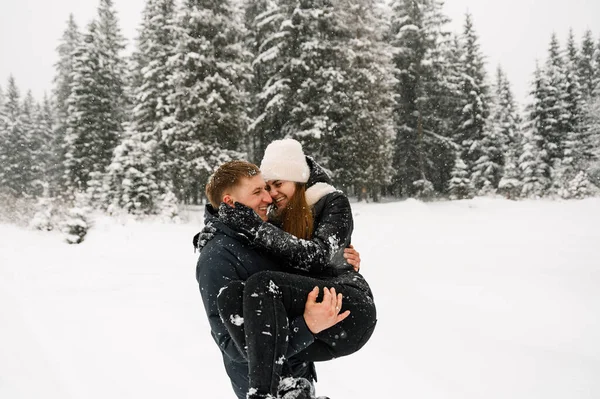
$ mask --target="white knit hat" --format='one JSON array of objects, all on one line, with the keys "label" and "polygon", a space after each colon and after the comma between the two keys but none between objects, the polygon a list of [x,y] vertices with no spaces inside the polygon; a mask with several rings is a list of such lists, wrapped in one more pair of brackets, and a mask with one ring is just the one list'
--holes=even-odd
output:
[{"label": "white knit hat", "polygon": [[274,140],[266,148],[260,167],[262,175],[265,180],[282,180],[305,183],[309,180],[310,170],[308,165],[300,143],[293,139]]}]

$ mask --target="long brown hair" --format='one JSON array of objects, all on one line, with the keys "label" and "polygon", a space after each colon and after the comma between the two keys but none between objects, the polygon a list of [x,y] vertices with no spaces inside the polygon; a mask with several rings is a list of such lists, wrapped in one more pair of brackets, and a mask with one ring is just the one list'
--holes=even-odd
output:
[{"label": "long brown hair", "polygon": [[308,239],[312,238],[314,225],[312,209],[308,204],[306,200],[306,184],[302,183],[296,183],[296,189],[293,196],[289,200],[287,205],[280,213],[279,218],[282,223],[282,229],[287,232],[301,239]]}]

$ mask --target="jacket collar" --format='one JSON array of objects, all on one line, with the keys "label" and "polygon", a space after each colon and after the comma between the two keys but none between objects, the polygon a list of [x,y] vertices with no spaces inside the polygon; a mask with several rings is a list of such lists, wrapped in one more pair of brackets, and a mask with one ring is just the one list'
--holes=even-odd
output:
[{"label": "jacket collar", "polygon": [[237,232],[222,222],[218,217],[218,210],[214,208],[210,203],[205,206],[204,221],[205,226],[209,225],[213,227],[217,230],[217,234],[221,234],[233,238],[238,241],[245,244],[249,244],[250,242],[248,238],[243,234]]}]

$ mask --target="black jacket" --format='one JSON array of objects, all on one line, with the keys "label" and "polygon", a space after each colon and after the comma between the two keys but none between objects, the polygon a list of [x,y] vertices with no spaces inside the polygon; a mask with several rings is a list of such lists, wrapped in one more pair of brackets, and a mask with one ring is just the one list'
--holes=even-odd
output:
[{"label": "black jacket", "polygon": [[[205,213],[205,224],[211,224],[216,230],[214,238],[209,241],[202,250],[197,263],[196,275],[205,309],[211,329],[211,335],[221,350],[225,367],[234,387],[239,387],[242,391],[246,392],[248,388],[248,367],[246,361],[235,345],[219,316],[217,304],[217,297],[220,290],[231,281],[238,280],[247,280],[249,276],[260,271],[269,270],[281,270],[273,261],[257,252],[256,248],[242,235],[238,234],[219,221],[211,205],[207,205]],[[304,322],[303,317],[291,321],[289,331],[294,333],[290,337],[288,353],[288,357],[304,349],[314,341],[314,337]],[[314,378],[314,365],[297,362],[291,357],[288,362],[293,374],[310,379]]]},{"label": "black jacket", "polygon": [[289,271],[295,271],[315,277],[325,279],[334,278],[336,282],[352,285],[362,290],[372,297],[370,288],[360,273],[355,272],[343,256],[343,251],[351,242],[351,237],[353,230],[353,219],[351,207],[347,196],[331,186],[331,180],[324,170],[311,158],[307,156],[307,162],[311,170],[311,174],[308,182],[307,197],[311,197],[317,201],[312,205],[310,199],[308,204],[313,206],[314,224],[314,232],[311,240],[302,240],[284,231],[270,223],[262,223],[252,242],[277,259],[277,264]]}]

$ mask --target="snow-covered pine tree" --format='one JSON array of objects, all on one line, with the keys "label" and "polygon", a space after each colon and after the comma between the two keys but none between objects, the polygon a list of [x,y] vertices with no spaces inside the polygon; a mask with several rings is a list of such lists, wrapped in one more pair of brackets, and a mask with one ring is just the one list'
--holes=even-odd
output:
[{"label": "snow-covered pine tree", "polygon": [[6,113],[4,108],[5,102],[4,92],[3,91],[2,86],[0,86],[0,137],[4,134]]},{"label": "snow-covered pine tree", "polygon": [[8,80],[4,109],[5,114],[4,131],[0,138],[0,162],[2,166],[0,174],[0,188],[13,196],[22,196],[30,193],[33,176],[32,169],[33,165],[30,147],[32,97],[28,95],[28,100],[21,104],[20,94],[12,74]]},{"label": "snow-covered pine tree", "polygon": [[498,192],[513,200],[519,196],[521,188],[520,173],[519,174],[518,160],[521,154],[523,143],[523,138],[520,129],[520,119],[509,82],[501,67],[498,67],[496,87],[496,102],[494,107],[492,119],[494,128],[502,139],[504,147],[504,169],[502,177],[498,185]]},{"label": "snow-covered pine tree", "polygon": [[243,46],[243,25],[231,0],[186,0],[178,20],[178,32],[175,54],[169,61],[168,65],[173,71],[169,82],[176,90],[169,96],[169,102],[174,108],[174,127],[167,131],[163,131],[171,160],[169,172],[175,192],[180,201],[199,203],[207,178],[218,165],[229,160],[244,157],[239,150],[246,141],[244,137],[248,120],[246,112],[248,94],[243,90],[250,70],[248,61],[250,56]]},{"label": "snow-covered pine tree", "polygon": [[423,95],[427,97],[427,101],[422,101],[422,107],[424,126],[424,141],[429,154],[428,158],[429,178],[437,191],[445,194],[451,175],[451,167],[454,163],[458,146],[453,140],[457,103],[459,99],[456,95],[460,80],[460,46],[455,46],[458,42],[455,35],[449,33],[447,25],[451,21],[443,12],[443,1],[437,0],[432,0],[425,3],[424,22],[425,33],[429,37],[436,39],[431,49],[427,52],[423,61],[423,65],[428,66],[423,84],[424,90]]},{"label": "snow-covered pine tree", "polygon": [[450,196],[450,199],[455,200],[463,199],[471,197],[471,180],[470,182],[468,167],[460,157],[460,153],[457,151],[455,162],[451,174],[451,178],[449,182],[448,192]]},{"label": "snow-covered pine tree", "polygon": [[102,182],[90,182],[91,178],[101,177],[112,159],[113,151],[120,141],[124,111],[124,89],[123,85],[124,61],[120,54],[124,47],[112,1],[108,0],[101,0],[98,12],[98,21],[91,21],[81,43],[73,54],[72,90],[67,101],[68,105],[67,130],[65,140],[67,150],[64,163],[66,178],[71,189],[86,191],[89,185],[99,186]]},{"label": "snow-covered pine tree", "polygon": [[581,47],[578,65],[578,73],[580,86],[584,100],[587,101],[591,98],[594,92],[595,67],[596,69],[594,57],[596,50],[595,42],[593,38],[592,31],[588,29],[584,34],[581,44]]},{"label": "snow-covered pine tree", "polygon": [[519,159],[519,167],[521,176],[522,186],[520,196],[527,198],[536,199],[545,195],[550,184],[550,180],[547,176],[550,169],[543,159],[544,152],[539,150],[540,135],[536,135],[536,131],[533,127],[532,130],[527,131],[524,136],[524,144],[522,153]]},{"label": "snow-covered pine tree", "polygon": [[251,122],[248,128],[248,145],[249,159],[256,163],[260,163],[267,145],[275,139],[281,139],[281,127],[283,123],[277,110],[279,103],[263,93],[264,88],[285,62],[284,58],[280,51],[279,31],[282,21],[286,19],[285,7],[279,5],[277,0],[246,0],[245,5],[246,45],[252,55],[252,77],[248,84],[248,91],[250,100],[249,115]]},{"label": "snow-covered pine tree", "polygon": [[[126,46],[126,40],[121,31],[117,14],[115,9],[113,0],[99,0],[97,24],[98,41],[97,42],[98,48],[102,55],[102,66],[109,79],[105,84],[110,98],[112,109],[110,117],[114,120],[115,126],[128,119],[126,112],[128,100],[128,94],[126,91],[125,79],[127,68],[126,60],[122,54]],[[116,131],[120,133],[121,129]]]},{"label": "snow-covered pine tree", "polygon": [[566,107],[565,97],[567,92],[566,87],[565,64],[557,37],[553,33],[549,47],[549,55],[543,72],[545,81],[544,110],[544,119],[543,133],[549,164],[553,169],[555,164],[563,161],[566,138],[567,140],[564,121],[568,120],[569,116]]},{"label": "snow-covered pine tree", "polygon": [[544,196],[549,188],[551,183],[551,170],[549,154],[549,149],[550,143],[546,135],[547,132],[546,127],[554,124],[554,121],[548,122],[549,117],[546,105],[546,99],[549,94],[545,75],[537,64],[530,94],[532,101],[527,107],[527,111],[526,120],[523,126],[524,135],[523,142],[523,151],[518,160],[522,178],[522,188],[521,195],[530,198],[538,198]]},{"label": "snow-covered pine tree", "polygon": [[476,172],[475,166],[482,156],[487,156],[484,152],[482,142],[486,136],[487,121],[489,114],[489,96],[483,57],[480,50],[479,40],[475,31],[471,15],[467,13],[462,38],[462,80],[459,88],[461,101],[461,106],[459,110],[460,118],[460,124],[455,135],[455,139],[462,148],[461,158],[467,166],[474,191],[482,189],[485,181],[479,178],[480,174]]},{"label": "snow-covered pine tree", "polygon": [[[271,52],[277,53],[278,61],[283,61],[276,72],[267,82],[260,97],[266,101],[268,113],[264,116],[273,120],[267,124],[275,127],[281,120],[280,137],[293,136],[303,143],[306,153],[311,154],[327,166],[329,153],[332,149],[324,145],[323,138],[337,128],[341,113],[347,116],[348,104],[348,77],[344,65],[348,60],[341,43],[348,44],[347,32],[343,31],[337,7],[330,2],[319,0],[300,2],[289,0],[280,0],[280,6],[286,18],[280,25],[280,30],[268,43],[259,57],[266,57]],[[346,38],[336,41],[338,33]],[[334,107],[339,114],[334,116]]]},{"label": "snow-covered pine tree", "polygon": [[564,56],[565,90],[564,98],[565,104],[565,111],[561,120],[561,127],[565,135],[564,152],[561,165],[563,169],[559,172],[563,180],[555,183],[558,187],[579,197],[583,195],[583,191],[573,192],[572,187],[582,187],[586,183],[570,184],[576,176],[580,180],[587,176],[578,172],[587,169],[586,160],[590,151],[590,145],[589,130],[585,127],[583,118],[584,98],[580,84],[582,80],[579,75],[581,60],[574,37],[572,29],[567,40],[566,52]]},{"label": "snow-covered pine tree", "polygon": [[377,2],[372,0],[343,0],[338,3],[336,13],[339,19],[338,38],[332,41],[341,49],[337,65],[331,64],[330,71],[337,67],[341,76],[345,76],[345,81],[338,81],[338,90],[334,90],[325,98],[331,103],[321,110],[332,123],[331,128],[322,138],[323,145],[329,149],[327,165],[337,184],[345,188],[350,192],[362,192],[365,188],[367,193],[377,202],[383,186],[389,185],[391,173],[391,139],[393,135],[392,115],[393,95],[391,88],[393,82],[392,65],[388,47],[383,43],[384,25],[381,17],[377,12]]},{"label": "snow-covered pine tree", "polygon": [[42,103],[36,102],[32,112],[32,121],[30,147],[32,153],[33,175],[33,180],[34,184],[32,193],[38,196],[44,196],[48,197],[50,193],[49,188],[50,175],[53,165],[53,149],[51,145],[53,137],[53,118],[54,118],[52,106],[48,97],[45,94]]},{"label": "snow-covered pine tree", "polygon": [[49,187],[51,196],[58,195],[64,192],[67,182],[65,179],[65,157],[67,149],[65,139],[67,129],[68,107],[68,99],[71,93],[73,84],[73,75],[74,55],[75,51],[80,44],[81,34],[72,13],[67,22],[67,26],[61,38],[59,46],[57,48],[58,60],[54,67],[56,71],[53,82],[52,101],[56,115],[56,119],[53,136],[51,141],[46,144],[51,148],[52,160],[48,173]]},{"label": "snow-covered pine tree", "polygon": [[115,150],[113,160],[107,169],[107,173],[104,182],[102,203],[108,206],[110,211],[114,211],[116,207],[134,214],[156,214],[160,206],[161,187],[157,181],[152,159],[156,152],[156,141],[142,141],[140,132],[132,132],[127,127],[123,133],[125,137]]},{"label": "snow-covered pine tree", "polygon": [[23,178],[24,185],[24,192],[28,195],[40,195],[42,192],[42,188],[37,180],[39,173],[39,166],[36,162],[35,155],[43,144],[41,141],[36,140],[35,112],[36,102],[30,89],[24,99],[22,105],[22,120],[25,146],[22,150],[25,157],[29,159],[29,163],[26,167],[21,166],[21,174]]},{"label": "snow-covered pine tree", "polygon": [[394,113],[396,132],[394,163],[396,171],[394,181],[397,192],[403,195],[414,195],[420,183],[415,186],[414,182],[423,182],[432,180],[439,191],[445,191],[449,176],[438,173],[445,168],[439,162],[454,162],[454,156],[444,139],[448,131],[448,110],[451,80],[448,59],[450,37],[446,29],[449,19],[442,14],[442,1],[416,0],[398,0],[391,3],[392,15],[388,40],[392,48],[396,80],[395,90],[397,101]]},{"label": "snow-covered pine tree", "polygon": [[[592,151],[592,155],[589,164],[589,176],[590,180],[596,187],[596,193],[600,192],[600,92],[597,96],[593,96],[586,109],[586,114],[585,119],[587,122],[587,127],[590,133],[590,141],[593,145],[594,150]],[[600,91],[600,88],[595,89]]]},{"label": "snow-covered pine tree", "polygon": [[270,76],[258,97],[265,106],[254,124],[268,134],[293,137],[302,142],[306,153],[310,154],[331,171],[337,184],[348,189],[367,189],[374,197],[389,174],[389,159],[386,155],[390,133],[389,116],[392,97],[388,89],[390,80],[389,61],[378,30],[381,24],[376,12],[376,3],[372,0],[333,3],[321,0],[301,2],[281,0],[279,13],[286,18],[279,26],[279,31],[266,40],[257,59],[265,64],[270,60],[276,60],[275,72]]},{"label": "snow-covered pine tree", "polygon": [[[491,108],[491,115],[488,126],[484,131],[484,136],[480,143],[481,155],[473,167],[472,180],[475,187],[479,187],[478,194],[483,195],[495,192],[498,187],[504,172],[504,167],[509,156],[512,161],[516,161],[519,142],[517,128],[517,121],[518,117],[515,110],[515,106],[509,84],[503,71],[499,65],[497,71],[494,98]],[[515,165],[512,170],[517,170]]]},{"label": "snow-covered pine tree", "polygon": [[600,97],[600,39],[599,39],[597,44],[595,53],[594,58],[595,59],[594,66],[593,90],[593,94],[592,96],[597,98]]},{"label": "snow-covered pine tree", "polygon": [[123,134],[123,140],[115,150],[105,181],[104,205],[120,206],[133,213],[156,213],[159,208],[159,199],[165,192],[165,187],[169,186],[167,149],[163,140],[163,131],[168,129],[171,123],[171,111],[167,97],[174,92],[169,85],[170,70],[167,65],[169,58],[174,55],[175,41],[175,17],[176,9],[174,0],[148,0],[143,13],[143,17],[131,63],[132,114],[131,121]]},{"label": "snow-covered pine tree", "polygon": [[423,28],[423,15],[424,1],[410,0],[398,0],[391,3],[392,14],[389,38],[393,53],[394,70],[397,81],[396,88],[396,105],[394,111],[394,117],[396,127],[394,161],[393,165],[396,172],[393,179],[398,195],[410,196],[414,194],[413,182],[420,180],[426,180],[426,166],[422,133],[422,116],[420,99],[423,91],[421,80],[424,74],[422,61],[431,44]]}]

